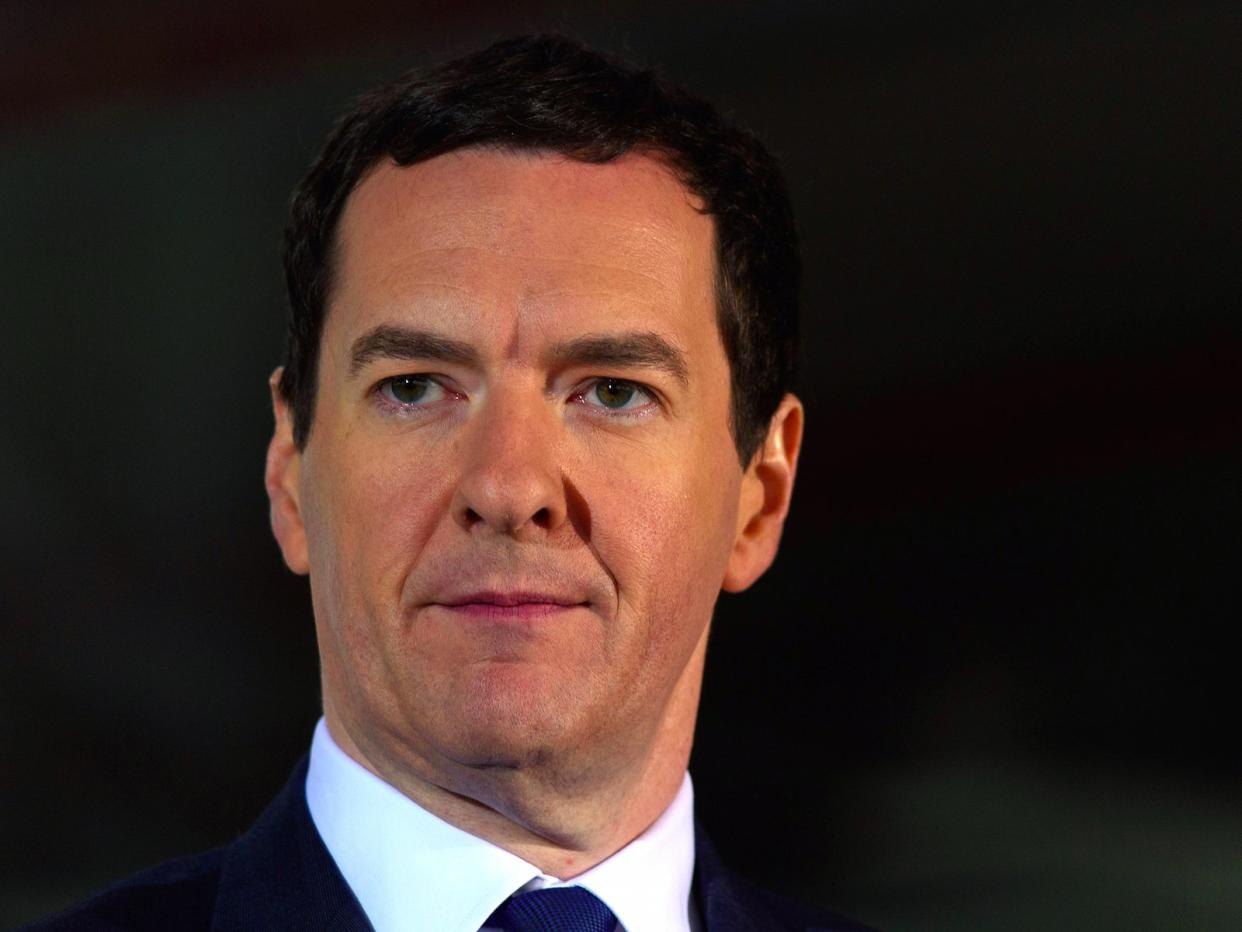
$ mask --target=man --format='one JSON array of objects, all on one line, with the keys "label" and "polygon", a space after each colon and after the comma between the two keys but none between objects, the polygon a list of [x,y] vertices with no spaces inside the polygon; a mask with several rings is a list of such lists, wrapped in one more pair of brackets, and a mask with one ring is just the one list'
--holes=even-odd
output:
[{"label": "man", "polygon": [[406,76],[362,99],[338,126],[294,198],[285,256],[292,317],[287,362],[270,380],[276,421],[265,470],[273,530],[289,568],[309,577],[322,667],[324,713],[306,763],[251,831],[227,848],[141,874],[51,924],[50,928],[233,929],[542,929],[623,930],[860,929],[752,890],[726,872],[693,822],[689,759],[711,615],[719,592],[749,587],[773,561],[793,486],[802,431],[802,404],[789,392],[796,352],[797,251],[789,203],[776,165],[752,137],[724,123],[707,104],[563,39],[513,39],[425,73]]}]

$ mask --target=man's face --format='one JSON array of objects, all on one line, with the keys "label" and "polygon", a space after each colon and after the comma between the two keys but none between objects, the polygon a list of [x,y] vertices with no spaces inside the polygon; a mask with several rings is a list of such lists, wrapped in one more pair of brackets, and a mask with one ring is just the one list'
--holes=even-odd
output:
[{"label": "man's face", "polygon": [[729,369],[716,324],[712,220],[663,166],[642,156],[596,167],[553,156],[466,150],[404,168],[385,163],[366,177],[349,198],[338,233],[338,262],[321,344],[317,403],[308,444],[290,467],[299,530],[278,534],[290,566],[310,573],[329,717],[381,774],[403,770],[468,794],[471,772],[562,762],[566,773],[633,760],[688,709],[692,729],[709,619],[723,581],[763,571],[735,565],[754,502],[730,432]]}]

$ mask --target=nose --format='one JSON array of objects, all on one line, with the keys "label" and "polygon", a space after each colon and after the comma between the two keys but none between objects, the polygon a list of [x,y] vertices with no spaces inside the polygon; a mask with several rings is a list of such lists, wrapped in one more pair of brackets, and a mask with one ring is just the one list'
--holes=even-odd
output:
[{"label": "nose", "polygon": [[489,399],[466,436],[463,472],[454,496],[453,513],[459,525],[471,533],[483,528],[521,539],[557,530],[567,519],[566,490],[557,455],[557,434],[555,418],[542,397],[526,401]]}]

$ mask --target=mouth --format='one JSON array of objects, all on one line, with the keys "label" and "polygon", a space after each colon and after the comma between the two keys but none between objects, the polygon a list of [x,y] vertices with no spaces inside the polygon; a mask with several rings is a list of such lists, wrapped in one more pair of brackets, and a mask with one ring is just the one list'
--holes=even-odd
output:
[{"label": "mouth", "polygon": [[435,604],[456,614],[487,620],[533,620],[550,616],[588,605],[587,601],[552,593],[517,591],[506,592],[496,591],[481,591],[448,598]]}]

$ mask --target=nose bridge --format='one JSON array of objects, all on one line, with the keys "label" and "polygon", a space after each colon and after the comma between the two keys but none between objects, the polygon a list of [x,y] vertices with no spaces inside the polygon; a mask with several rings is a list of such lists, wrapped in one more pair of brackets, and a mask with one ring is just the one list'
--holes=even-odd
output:
[{"label": "nose bridge", "polygon": [[542,393],[532,386],[524,389],[512,386],[490,392],[477,414],[468,435],[468,447],[454,510],[459,522],[469,529],[481,524],[511,535],[536,526],[549,531],[564,521],[566,511],[563,482],[556,454],[557,444],[555,416]]}]

